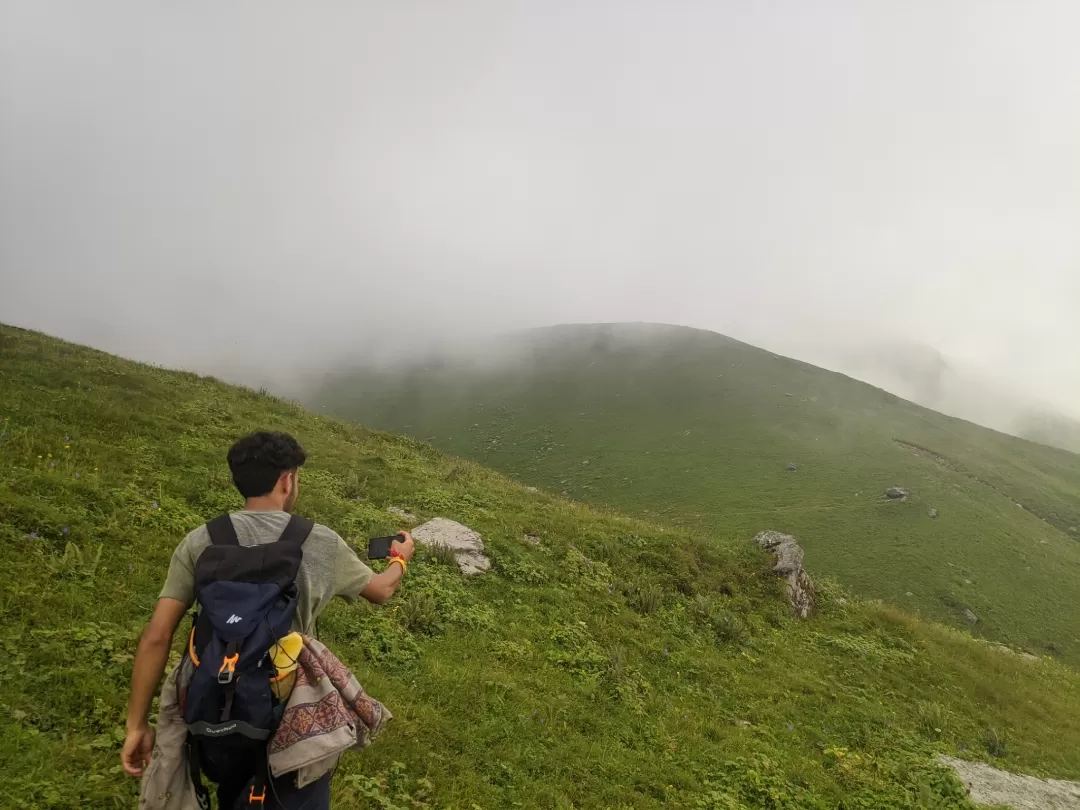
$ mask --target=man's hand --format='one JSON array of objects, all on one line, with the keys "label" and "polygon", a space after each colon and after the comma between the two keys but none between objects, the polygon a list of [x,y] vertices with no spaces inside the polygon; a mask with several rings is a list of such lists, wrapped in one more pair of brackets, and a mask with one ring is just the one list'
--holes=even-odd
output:
[{"label": "man's hand", "polygon": [[141,777],[145,767],[149,763],[152,754],[154,738],[154,731],[147,722],[139,727],[128,729],[121,756],[123,766],[126,772],[132,776]]},{"label": "man's hand", "polygon": [[391,543],[392,550],[399,552],[405,559],[406,563],[410,561],[414,553],[414,542],[410,534],[405,531],[398,533],[405,539],[401,541],[395,540]]}]

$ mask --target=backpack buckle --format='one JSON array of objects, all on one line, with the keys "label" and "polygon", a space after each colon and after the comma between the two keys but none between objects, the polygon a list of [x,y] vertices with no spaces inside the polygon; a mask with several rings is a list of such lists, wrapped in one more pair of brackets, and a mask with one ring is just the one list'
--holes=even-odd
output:
[{"label": "backpack buckle", "polygon": [[232,682],[235,676],[235,667],[238,662],[239,657],[239,653],[236,653],[231,656],[227,656],[223,657],[223,662],[217,676],[217,680],[219,684],[228,684]]}]

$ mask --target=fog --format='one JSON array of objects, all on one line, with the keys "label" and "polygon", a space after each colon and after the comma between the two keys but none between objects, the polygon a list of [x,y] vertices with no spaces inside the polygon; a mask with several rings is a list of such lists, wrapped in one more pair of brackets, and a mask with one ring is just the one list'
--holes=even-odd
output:
[{"label": "fog", "polygon": [[705,328],[874,380],[892,374],[876,348],[916,347],[943,359],[961,396],[980,401],[1035,402],[1080,417],[1078,224],[1080,215],[1080,49],[1074,47],[1080,9],[1072,2],[710,2],[210,3],[1,1],[0,6],[0,321],[41,330],[140,359],[278,385],[328,364],[524,327],[579,321],[657,321]]}]

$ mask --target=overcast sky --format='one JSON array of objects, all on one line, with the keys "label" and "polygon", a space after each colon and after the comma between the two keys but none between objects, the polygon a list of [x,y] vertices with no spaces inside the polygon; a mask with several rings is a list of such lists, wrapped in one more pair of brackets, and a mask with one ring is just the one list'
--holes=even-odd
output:
[{"label": "overcast sky", "polygon": [[900,339],[929,344],[957,362],[1003,375],[1015,389],[1080,416],[1080,47],[1080,6],[1027,0],[643,2],[201,2],[0,0],[0,321],[43,330],[143,359],[210,370],[271,369],[318,362],[327,350],[365,352],[381,344],[556,322],[646,320],[701,326],[793,354],[813,355],[819,343]]}]

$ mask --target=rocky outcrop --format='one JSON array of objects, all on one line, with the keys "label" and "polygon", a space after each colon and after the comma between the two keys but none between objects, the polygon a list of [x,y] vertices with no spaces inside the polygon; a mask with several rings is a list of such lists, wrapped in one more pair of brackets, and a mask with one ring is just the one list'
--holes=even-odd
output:
[{"label": "rocky outcrop", "polygon": [[911,496],[910,490],[899,487],[890,487],[885,490],[885,497],[891,500],[904,500]]},{"label": "rocky outcrop", "polygon": [[484,553],[484,545],[482,537],[476,532],[467,526],[445,518],[435,518],[415,528],[411,533],[413,538],[417,543],[433,546],[442,546],[452,550],[461,572],[468,576],[484,573],[491,568],[491,563]]},{"label": "rocky outcrop", "polygon": [[801,565],[805,554],[794,537],[773,531],[765,531],[755,536],[755,542],[764,549],[775,555],[776,561],[773,570],[775,574],[786,578],[788,587],[788,598],[795,615],[800,618],[807,618],[813,608],[814,593],[812,581]]},{"label": "rocky outcrop", "polygon": [[972,611],[968,608],[964,608],[963,614],[969,623],[973,624],[977,624],[979,620],[977,615]]}]

